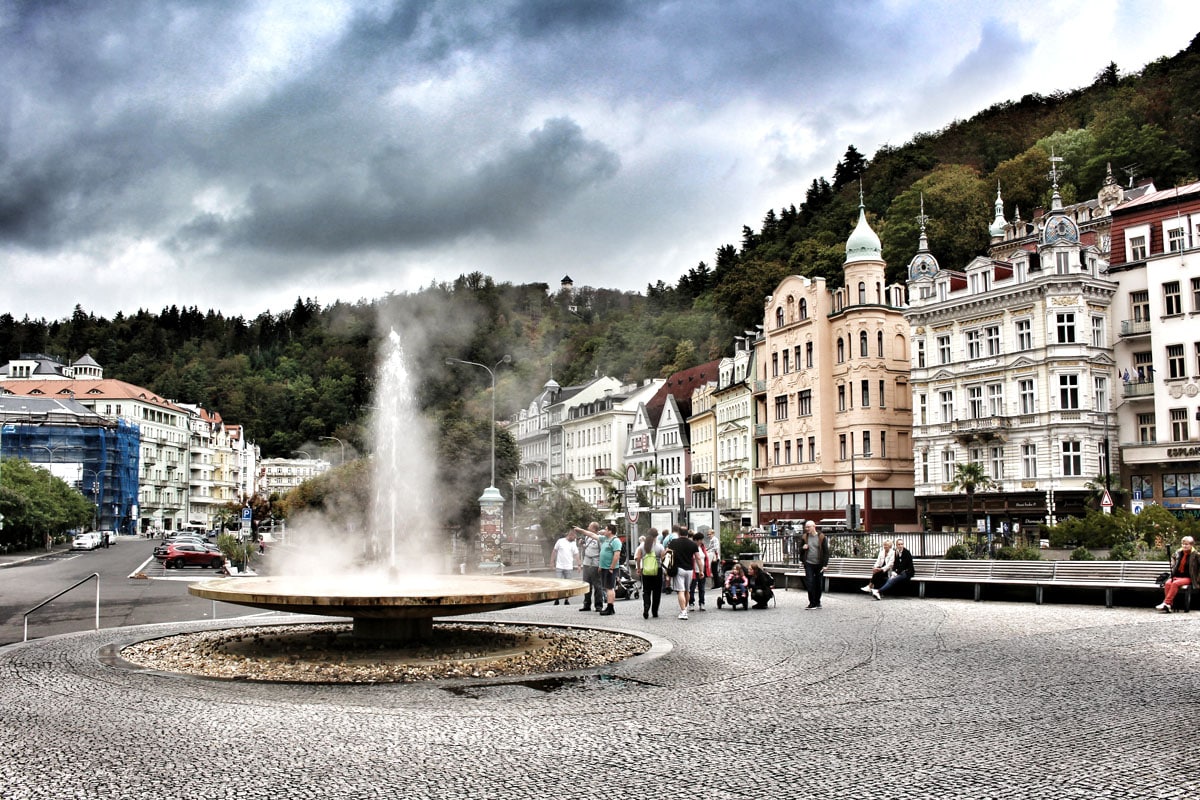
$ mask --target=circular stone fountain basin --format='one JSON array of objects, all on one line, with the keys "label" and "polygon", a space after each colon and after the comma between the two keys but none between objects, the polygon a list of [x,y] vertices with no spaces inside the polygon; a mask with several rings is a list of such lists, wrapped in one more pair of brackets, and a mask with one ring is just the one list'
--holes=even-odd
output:
[{"label": "circular stone fountain basin", "polygon": [[482,575],[405,575],[395,577],[354,575],[350,576],[287,576],[237,577],[200,582],[189,586],[189,593],[207,599],[279,611],[353,618],[355,637],[391,641],[430,638],[433,618],[478,613],[567,598],[588,592],[588,585],[578,581],[523,576],[509,577]]}]

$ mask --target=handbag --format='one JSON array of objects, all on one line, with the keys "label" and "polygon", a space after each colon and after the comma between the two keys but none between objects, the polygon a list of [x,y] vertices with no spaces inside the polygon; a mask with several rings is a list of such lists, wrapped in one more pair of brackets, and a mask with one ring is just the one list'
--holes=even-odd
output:
[{"label": "handbag", "polygon": [[1162,572],[1155,577],[1155,583],[1160,586],[1164,585],[1170,577],[1170,572]]}]

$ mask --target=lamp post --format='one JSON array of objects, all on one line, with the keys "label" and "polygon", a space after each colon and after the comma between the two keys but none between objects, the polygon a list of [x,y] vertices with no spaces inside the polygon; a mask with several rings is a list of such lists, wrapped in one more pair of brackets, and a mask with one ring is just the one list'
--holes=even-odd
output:
[{"label": "lamp post", "polygon": [[851,481],[850,510],[848,516],[848,528],[852,531],[857,532],[859,527],[859,508],[857,504],[856,458],[854,436],[853,432],[850,432]]},{"label": "lamp post", "polygon": [[337,442],[341,449],[339,466],[343,465],[345,461],[345,443],[337,437],[329,436],[320,436],[320,440],[329,440]]},{"label": "lamp post", "polygon": [[[100,506],[99,483],[99,476],[97,471],[85,468],[81,468],[81,486],[87,473],[93,474],[93,481],[91,485],[91,491],[94,507],[94,512],[93,527],[99,530],[99,510]],[[117,527],[114,522],[114,529]]]},{"label": "lamp post", "polygon": [[64,444],[53,447],[37,444],[32,444],[28,447],[46,450],[48,454],[48,464],[47,471],[52,482],[53,478],[52,465],[54,462],[54,455],[58,450],[65,449],[70,449],[75,446]]},{"label": "lamp post", "polygon": [[446,358],[445,363],[449,366],[456,364],[475,366],[485,370],[490,374],[492,385],[491,410],[491,477],[489,485],[479,498],[481,510],[480,531],[480,570],[499,571],[502,567],[503,515],[504,498],[495,485],[495,474],[496,458],[495,454],[496,404],[496,369],[502,364],[512,362],[511,356],[506,354],[492,368],[481,363],[454,358]]},{"label": "lamp post", "polygon": [[506,354],[492,367],[476,362],[453,358],[446,358],[445,363],[449,365],[460,364],[476,366],[486,370],[490,374],[492,385],[492,391],[491,404],[492,408],[491,421],[491,479],[489,484],[488,491],[493,491],[499,496],[499,491],[495,487],[495,411],[496,389],[496,377],[495,370],[502,364],[511,363],[512,359],[511,355]]}]

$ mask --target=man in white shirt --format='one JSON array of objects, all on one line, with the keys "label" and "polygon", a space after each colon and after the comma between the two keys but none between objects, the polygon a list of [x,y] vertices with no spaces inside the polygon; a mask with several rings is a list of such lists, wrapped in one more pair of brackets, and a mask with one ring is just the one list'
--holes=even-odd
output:
[{"label": "man in white shirt", "polygon": [[[557,540],[552,551],[552,559],[557,577],[561,579],[571,579],[575,570],[579,565],[579,550],[575,543],[576,536],[573,529]],[[564,599],[563,603],[569,606],[569,599]],[[556,599],[553,605],[558,605],[560,601]]]}]

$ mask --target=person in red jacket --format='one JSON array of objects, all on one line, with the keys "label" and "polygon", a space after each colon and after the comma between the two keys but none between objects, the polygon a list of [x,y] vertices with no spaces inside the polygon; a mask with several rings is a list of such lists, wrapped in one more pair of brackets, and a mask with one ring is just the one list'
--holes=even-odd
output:
[{"label": "person in red jacket", "polygon": [[1174,600],[1180,588],[1200,586],[1200,556],[1194,550],[1194,538],[1186,535],[1182,540],[1180,550],[1176,552],[1172,560],[1170,575],[1164,584],[1164,601],[1155,607],[1164,613],[1171,613]]}]

